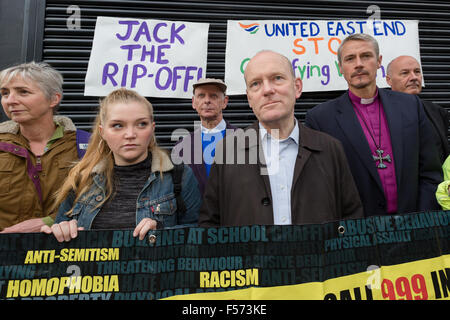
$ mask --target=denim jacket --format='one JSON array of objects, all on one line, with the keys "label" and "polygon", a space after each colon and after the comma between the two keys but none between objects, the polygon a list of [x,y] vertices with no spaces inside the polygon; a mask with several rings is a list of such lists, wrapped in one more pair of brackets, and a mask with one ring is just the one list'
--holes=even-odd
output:
[{"label": "denim jacket", "polygon": [[[161,150],[156,149],[152,153],[152,162],[151,173],[147,181],[139,195],[137,200],[136,213],[136,226],[143,218],[150,218],[156,220],[160,229],[164,229],[176,227],[196,226],[198,222],[198,214],[202,201],[198,187],[198,183],[189,166],[185,165],[182,178],[182,190],[181,195],[185,203],[186,208],[186,212],[183,214],[177,212],[177,207],[176,200],[173,189],[172,176],[170,172],[174,167],[168,155]],[[68,195],[59,208],[55,223],[74,219],[78,220],[78,227],[84,227],[84,230],[90,230],[94,219],[100,210],[98,203],[102,201],[105,196],[105,178],[102,172],[105,164],[101,162],[93,169],[94,173],[93,183],[89,191],[85,193],[74,203],[75,195],[73,192]],[[73,211],[69,216],[65,214],[73,207]],[[160,168],[164,174],[162,179],[160,175]]]}]

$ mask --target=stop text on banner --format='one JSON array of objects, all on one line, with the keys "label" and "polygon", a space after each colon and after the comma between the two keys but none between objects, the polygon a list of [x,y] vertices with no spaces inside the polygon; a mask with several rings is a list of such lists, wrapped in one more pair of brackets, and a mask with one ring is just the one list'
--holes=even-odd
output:
[{"label": "stop text on banner", "polygon": [[260,21],[250,20],[228,20],[227,33],[225,73],[225,80],[228,86],[228,95],[245,94],[245,84],[243,73],[247,63],[257,52],[264,50],[271,50],[283,54],[291,61],[295,76],[303,79],[303,92],[343,90],[347,89],[347,84],[341,73],[337,57],[338,48],[343,39],[352,34],[363,33],[373,36],[378,42],[382,59],[382,64],[377,74],[377,86],[382,87],[388,87],[385,77],[387,64],[398,55],[410,55],[420,61],[420,50],[417,20],[318,20],[314,21],[304,20],[298,21],[276,20],[264,20]]}]

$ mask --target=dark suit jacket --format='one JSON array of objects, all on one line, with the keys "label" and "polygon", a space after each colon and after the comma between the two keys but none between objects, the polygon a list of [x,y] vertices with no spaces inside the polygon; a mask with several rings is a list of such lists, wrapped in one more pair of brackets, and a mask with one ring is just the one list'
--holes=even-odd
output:
[{"label": "dark suit jacket", "polygon": [[436,140],[438,152],[442,164],[443,164],[450,152],[447,134],[449,126],[449,120],[447,110],[437,105],[430,101],[422,100],[425,112],[432,125],[433,130],[437,136]]},{"label": "dark suit jacket", "polygon": [[[442,180],[442,172],[435,143],[430,143],[434,137],[430,123],[427,119],[421,101],[417,96],[385,89],[379,89],[379,94],[386,116],[390,132],[396,174],[398,203],[398,213],[415,212],[425,210],[439,210],[435,195],[436,187]],[[362,200],[366,216],[386,214],[386,202],[380,179],[368,143],[358,120],[347,92],[339,97],[321,104],[308,111],[306,118],[306,126],[328,133],[342,142],[354,178]]]},{"label": "dark suit jacket", "polygon": [[[208,177],[207,177],[205,164],[203,158],[202,149],[201,132],[200,128],[192,132],[191,132],[188,139],[181,139],[176,145],[181,148],[180,156],[184,156],[182,150],[186,148],[187,151],[190,147],[190,160],[188,164],[191,168],[198,182],[201,195],[203,196]],[[226,125],[226,134],[230,132],[227,130],[233,130],[237,129],[227,121],[225,119]],[[202,153],[195,156],[195,146],[200,147],[197,151]],[[195,145],[194,143],[194,139],[198,139]]]},{"label": "dark suit jacket", "polygon": [[[272,198],[269,178],[265,171],[265,162],[259,139],[259,125],[257,121],[251,126],[243,130],[238,128],[233,135],[229,135],[219,142],[216,148],[215,162],[212,166],[199,216],[199,226],[237,226],[257,224],[270,225],[274,223],[273,216]],[[318,224],[348,218],[359,218],[363,217],[362,205],[340,142],[326,134],[310,129],[299,123],[299,129],[300,141],[294,170],[291,194],[291,212],[292,224]],[[245,136],[249,137],[254,134],[253,138],[245,139]]]}]

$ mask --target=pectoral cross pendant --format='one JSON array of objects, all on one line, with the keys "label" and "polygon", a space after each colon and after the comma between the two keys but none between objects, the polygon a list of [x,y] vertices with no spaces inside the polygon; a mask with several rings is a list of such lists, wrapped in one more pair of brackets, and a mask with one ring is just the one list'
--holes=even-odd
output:
[{"label": "pectoral cross pendant", "polygon": [[391,163],[391,159],[390,155],[383,156],[384,151],[380,149],[377,149],[376,151],[377,155],[372,155],[375,162],[379,161],[379,163],[376,168],[383,169],[387,168],[387,166],[382,162],[385,161]]}]

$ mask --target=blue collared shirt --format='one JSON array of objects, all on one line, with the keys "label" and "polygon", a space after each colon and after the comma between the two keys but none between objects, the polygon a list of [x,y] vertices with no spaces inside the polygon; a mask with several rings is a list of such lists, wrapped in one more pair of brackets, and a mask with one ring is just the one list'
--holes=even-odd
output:
[{"label": "blue collared shirt", "polygon": [[288,224],[292,224],[291,213],[291,192],[295,163],[298,152],[299,140],[299,129],[297,121],[295,119],[295,125],[289,137],[283,140],[279,140],[268,133],[266,129],[259,123],[260,132],[260,136],[267,167],[267,172],[269,176],[271,190],[274,220],[274,225]]},{"label": "blue collared shirt", "polygon": [[215,152],[215,148],[218,142],[224,137],[226,129],[226,123],[223,118],[215,128],[209,129],[201,125],[202,141],[202,148],[203,158],[205,166],[207,176],[209,176],[211,166],[214,160]]}]

